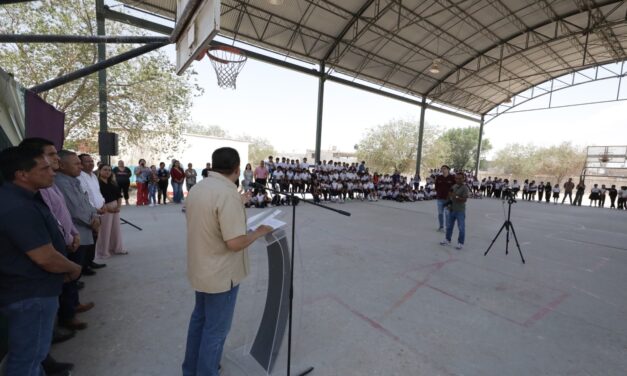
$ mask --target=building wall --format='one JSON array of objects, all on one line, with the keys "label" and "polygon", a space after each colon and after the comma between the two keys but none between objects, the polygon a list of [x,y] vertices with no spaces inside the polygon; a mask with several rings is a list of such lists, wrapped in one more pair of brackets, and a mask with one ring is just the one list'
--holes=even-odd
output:
[{"label": "building wall", "polygon": [[155,164],[157,167],[160,162],[165,162],[169,169],[172,159],[176,159],[180,161],[185,170],[188,163],[192,163],[194,169],[197,171],[199,181],[201,178],[201,170],[205,167],[207,162],[211,162],[211,155],[217,149],[223,147],[231,147],[237,150],[240,156],[242,163],[242,170],[248,158],[248,149],[249,143],[244,141],[222,138],[190,134],[183,134],[181,138],[181,142],[178,146],[179,151],[172,154],[160,153],[162,154],[152,155],[148,152],[139,146],[120,151],[120,155],[116,157],[112,157],[112,165],[116,165],[118,160],[123,160],[131,169],[137,166],[139,159],[145,159],[148,166]]}]

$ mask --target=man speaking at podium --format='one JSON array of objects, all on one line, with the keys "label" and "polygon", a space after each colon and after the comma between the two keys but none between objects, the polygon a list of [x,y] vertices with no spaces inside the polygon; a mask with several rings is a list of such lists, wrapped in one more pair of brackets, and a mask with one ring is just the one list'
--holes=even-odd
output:
[{"label": "man speaking at podium", "polygon": [[270,226],[261,226],[251,233],[247,232],[247,222],[243,196],[238,193],[236,184],[240,175],[240,160],[237,150],[225,147],[216,150],[212,155],[212,171],[189,193],[186,201],[188,278],[195,291],[195,305],[190,321],[184,362],[182,366],[184,376],[217,376],[224,344],[231,326],[239,284],[249,274],[249,263],[247,247],[257,239],[272,231]]}]

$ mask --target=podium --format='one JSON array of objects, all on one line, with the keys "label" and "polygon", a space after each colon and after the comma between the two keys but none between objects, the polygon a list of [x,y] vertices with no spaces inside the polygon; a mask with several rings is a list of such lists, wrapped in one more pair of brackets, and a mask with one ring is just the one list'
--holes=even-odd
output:
[{"label": "podium", "polygon": [[265,236],[268,265],[268,283],[265,304],[260,324],[252,341],[226,353],[222,361],[223,375],[228,376],[254,376],[271,375],[277,359],[287,326],[289,310],[290,278],[290,251],[286,232],[280,228]]}]

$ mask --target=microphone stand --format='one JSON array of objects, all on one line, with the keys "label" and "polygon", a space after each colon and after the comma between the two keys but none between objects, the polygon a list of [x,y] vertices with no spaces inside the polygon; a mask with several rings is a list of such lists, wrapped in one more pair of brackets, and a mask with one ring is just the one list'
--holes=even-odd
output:
[{"label": "microphone stand", "polygon": [[[290,286],[289,302],[288,331],[287,376],[291,376],[291,353],[292,331],[293,302],[294,292],[293,284],[294,276],[294,264],[295,242],[295,236],[296,202],[302,202],[328,210],[332,211],[345,216],[351,216],[351,213],[341,210],[333,208],[305,199],[300,199],[293,193],[280,191],[266,187],[258,183],[252,183],[251,186],[261,190],[267,190],[276,194],[283,195],[290,198],[292,209],[291,249]],[[310,367],[297,375],[299,376],[303,376],[311,373],[314,369],[314,367]]]}]

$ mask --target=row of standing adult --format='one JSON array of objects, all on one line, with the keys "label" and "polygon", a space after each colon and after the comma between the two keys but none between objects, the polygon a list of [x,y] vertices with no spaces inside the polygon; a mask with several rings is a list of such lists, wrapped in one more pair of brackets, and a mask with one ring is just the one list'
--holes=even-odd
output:
[{"label": "row of standing adult", "polygon": [[[188,163],[188,168],[184,171],[180,161],[173,159],[170,168],[166,168],[166,163],[160,162],[158,169],[155,165],[147,166],[145,159],[140,159],[136,168],[132,171],[127,167],[122,160],[118,161],[118,166],[112,169],[119,187],[120,193],[124,198],[127,206],[129,203],[129,189],[131,181],[131,176],[135,176],[137,192],[137,197],[136,204],[141,207],[146,205],[153,206],[161,204],[167,204],[168,198],[168,190],[170,183],[172,186],[173,196],[171,202],[180,203],[184,200],[183,185],[185,185],[188,192],[197,183],[197,172],[193,167],[192,163]],[[208,172],[211,168],[211,164],[208,162],[206,168],[202,170],[201,175],[206,178]]]},{"label": "row of standing adult", "polygon": [[[482,196],[500,198],[504,192],[510,193],[516,198],[519,192],[522,193],[522,199],[528,201],[535,201],[537,195],[537,201],[550,203],[552,198],[555,204],[559,203],[559,200],[563,192],[561,203],[564,204],[567,198],[572,206],[581,206],[586,190],[586,184],[581,179],[576,186],[571,177],[565,182],[561,188],[559,184],[552,185],[550,182],[541,181],[538,185],[534,180],[525,180],[522,185],[515,179],[510,183],[509,179],[504,179],[488,177],[479,182],[476,179],[468,184],[474,189],[479,191]],[[588,197],[590,202],[588,206],[593,206],[603,208],[609,195],[609,208],[625,209],[625,199],[627,196],[627,187],[623,186],[617,189],[615,185],[611,185],[609,189],[604,185],[593,184]],[[573,193],[575,194],[574,200]]]},{"label": "row of standing adult", "polygon": [[5,371],[6,376],[51,374],[67,376],[74,365],[68,363],[56,362],[49,354],[51,343],[71,339],[77,330],[87,329],[87,323],[78,319],[77,315],[95,307],[94,302],[82,303],[78,292],[84,285],[80,277],[97,274],[94,270],[107,266],[94,261],[95,255],[105,258],[114,253],[124,253],[119,235],[119,218],[120,198],[118,187],[113,184],[110,166],[100,165],[98,176],[93,173],[93,159],[87,154],[78,155],[66,149],[58,152],[51,141],[39,138],[28,138],[17,147],[7,148],[0,153],[0,172],[2,179],[0,192],[0,311],[8,323],[8,348]]}]

